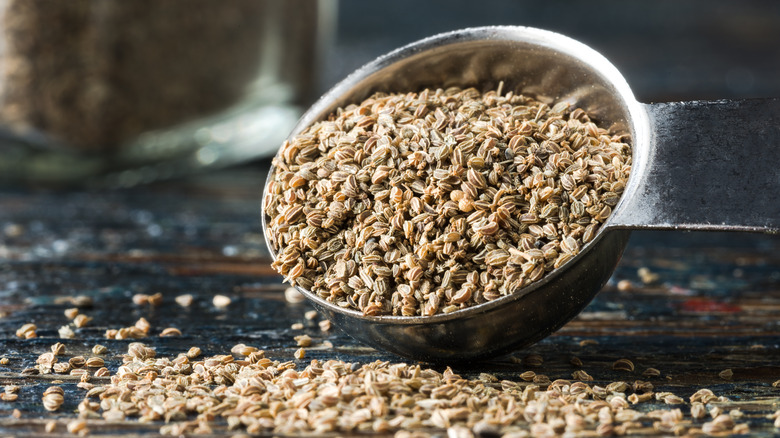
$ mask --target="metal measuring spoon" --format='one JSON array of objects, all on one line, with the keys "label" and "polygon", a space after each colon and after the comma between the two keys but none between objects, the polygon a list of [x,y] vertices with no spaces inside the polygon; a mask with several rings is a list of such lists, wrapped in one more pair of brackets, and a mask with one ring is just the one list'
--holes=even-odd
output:
[{"label": "metal measuring spoon", "polygon": [[[611,131],[628,133],[632,139],[633,169],[621,199],[592,241],[585,245],[576,257],[538,281],[509,296],[455,312],[425,317],[365,316],[359,311],[341,308],[299,287],[303,294],[327,317],[351,336],[370,345],[413,359],[429,361],[462,361],[498,355],[533,343],[549,335],[578,314],[592,299],[610,277],[626,245],[632,229],[723,230],[780,233],[780,99],[644,104],[637,102],[625,80],[611,63],[588,46],[560,34],[526,27],[480,27],[437,35],[395,50],[358,69],[323,96],[301,117],[290,138],[340,107],[361,101],[377,91],[398,92],[418,91],[426,87],[473,86],[481,90],[494,89],[504,80],[504,90],[567,101],[581,108]],[[268,239],[267,218],[263,214],[263,227],[272,256],[277,252]]]}]

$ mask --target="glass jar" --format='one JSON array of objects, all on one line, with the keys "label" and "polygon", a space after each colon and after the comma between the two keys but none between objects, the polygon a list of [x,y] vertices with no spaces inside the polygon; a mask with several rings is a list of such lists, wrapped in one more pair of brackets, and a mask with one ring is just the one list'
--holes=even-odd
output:
[{"label": "glass jar", "polygon": [[333,32],[336,2],[329,0],[67,0],[1,0],[0,7],[0,180],[64,183],[92,183],[125,186],[188,173],[208,167],[222,166],[274,153],[313,96],[318,60]]}]

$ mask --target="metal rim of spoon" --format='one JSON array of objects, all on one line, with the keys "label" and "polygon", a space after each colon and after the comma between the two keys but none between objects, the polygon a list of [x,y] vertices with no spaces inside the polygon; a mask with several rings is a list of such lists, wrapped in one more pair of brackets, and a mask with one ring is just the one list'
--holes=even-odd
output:
[{"label": "metal rim of spoon", "polygon": [[[633,169],[621,199],[596,236],[572,260],[517,293],[459,311],[427,317],[365,316],[358,311],[341,308],[302,288],[297,288],[329,319],[354,338],[373,346],[411,359],[435,362],[463,362],[505,354],[543,339],[580,313],[609,279],[626,245],[632,229],[719,230],[780,234],[780,98],[645,104],[637,102],[623,76],[607,59],[583,43],[553,32],[519,26],[495,26],[464,29],[436,35],[397,49],[361,67],[327,92],[304,114],[291,133],[290,138],[340,107],[361,101],[376,91],[395,92],[419,91],[427,87],[473,86],[483,90],[493,89],[503,80],[504,89],[568,102],[581,107],[614,132],[623,132],[632,138]],[[268,247],[275,258],[276,249],[269,240],[265,213],[261,220]]]}]

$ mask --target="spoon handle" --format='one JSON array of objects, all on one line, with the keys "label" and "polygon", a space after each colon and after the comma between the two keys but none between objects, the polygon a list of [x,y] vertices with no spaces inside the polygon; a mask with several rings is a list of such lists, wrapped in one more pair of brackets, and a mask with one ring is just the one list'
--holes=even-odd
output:
[{"label": "spoon handle", "polygon": [[625,193],[623,205],[617,206],[610,223],[613,228],[748,231],[780,234],[780,98],[762,99],[706,101],[648,104],[644,105],[649,117],[651,132],[650,147],[646,157],[639,156],[634,163],[634,178],[639,177],[639,184]]}]

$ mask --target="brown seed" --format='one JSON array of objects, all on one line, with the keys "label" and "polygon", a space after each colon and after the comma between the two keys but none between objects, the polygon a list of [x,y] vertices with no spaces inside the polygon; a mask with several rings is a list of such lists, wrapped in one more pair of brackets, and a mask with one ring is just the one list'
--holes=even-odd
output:
[{"label": "brown seed", "polygon": [[148,304],[149,300],[149,296],[146,294],[139,294],[141,293],[133,295],[132,300],[133,303],[140,306]]},{"label": "brown seed", "polygon": [[166,328],[161,332],[159,336],[162,337],[181,336],[182,334],[180,330],[176,328],[171,327],[167,327],[169,328]]},{"label": "brown seed", "polygon": [[79,368],[84,366],[86,362],[86,359],[82,356],[75,356],[68,360],[68,362],[72,368]]},{"label": "brown seed", "polygon": [[59,362],[61,363],[57,363],[53,364],[52,368],[55,373],[61,374],[68,373],[71,369],[71,365],[67,362]]},{"label": "brown seed", "polygon": [[62,326],[58,329],[58,333],[61,338],[67,339],[71,339],[75,338],[75,334],[71,328],[67,325],[63,326]]},{"label": "brown seed", "polygon": [[0,365],[6,365],[10,362],[8,358],[7,357],[3,357],[1,358],[0,359]]},{"label": "brown seed", "polygon": [[99,355],[106,354],[109,350],[104,346],[100,344],[97,344],[92,347],[92,353],[95,354]]},{"label": "brown seed", "polygon": [[307,311],[304,315],[305,319],[309,320],[313,320],[317,318],[318,314],[319,313],[315,310],[309,310],[311,311]]},{"label": "brown seed", "polygon": [[70,421],[67,425],[67,431],[72,434],[78,434],[82,433],[87,430],[87,421],[80,419],[78,420],[74,420]]},{"label": "brown seed", "polygon": [[533,371],[527,371],[522,373],[521,373],[519,377],[523,380],[526,381],[533,381],[537,374]]},{"label": "brown seed", "polygon": [[660,278],[659,274],[652,272],[648,267],[643,267],[638,269],[637,273],[641,281],[645,284],[652,284],[657,282]]},{"label": "brown seed", "polygon": [[705,406],[699,402],[694,402],[691,406],[690,413],[691,411],[691,417],[698,420],[706,417],[707,413]]},{"label": "brown seed", "polygon": [[21,326],[16,332],[16,336],[23,339],[29,339],[36,336],[37,325],[29,323]]},{"label": "brown seed", "polygon": [[48,433],[52,433],[56,430],[57,426],[57,422],[55,420],[51,420],[45,423],[45,432]]},{"label": "brown seed", "polygon": [[182,294],[184,295],[179,295],[175,297],[175,302],[179,305],[183,307],[189,307],[192,303],[194,299],[192,295],[190,294]]},{"label": "brown seed", "polygon": [[719,377],[724,380],[731,380],[733,376],[733,371],[730,369],[725,369],[719,373]]},{"label": "brown seed", "polygon": [[570,364],[576,367],[582,367],[583,363],[581,359],[575,356],[572,356],[570,360]]},{"label": "brown seed", "polygon": [[9,402],[13,402],[17,400],[18,399],[18,395],[13,393],[5,392],[4,392],[0,394],[0,400],[6,401]]},{"label": "brown seed", "polygon": [[65,350],[65,345],[59,342],[57,342],[50,347],[51,351],[54,355],[60,355],[64,354]]},{"label": "brown seed", "polygon": [[5,392],[14,394],[18,392],[20,390],[20,386],[16,385],[7,385],[3,388]]},{"label": "brown seed", "polygon": [[659,370],[655,368],[647,368],[642,374],[642,376],[648,378],[653,377],[657,377],[661,374]]},{"label": "brown seed", "polygon": [[92,318],[87,316],[83,314],[79,314],[73,319],[73,323],[76,327],[81,328],[85,327],[92,319]]},{"label": "brown seed", "polygon": [[598,345],[598,341],[591,339],[586,339],[579,342],[579,345],[583,347],[586,346],[594,345]]},{"label": "brown seed", "polygon": [[77,308],[69,308],[64,311],[64,315],[69,319],[73,320],[79,313],[79,309]]},{"label": "brown seed", "polygon": [[531,354],[526,356],[522,359],[522,363],[526,366],[533,367],[539,367],[544,363],[543,359],[540,355],[536,354]]},{"label": "brown seed", "polygon": [[144,360],[150,358],[155,357],[155,351],[141,343],[137,342],[134,342],[128,345],[128,354],[132,357],[137,359]]},{"label": "brown seed", "polygon": [[303,334],[305,335],[295,336],[294,338],[296,342],[299,347],[307,347],[311,346],[312,340],[310,336]]},{"label": "brown seed", "polygon": [[99,368],[104,366],[104,361],[102,358],[98,357],[92,357],[88,359],[87,359],[85,363],[86,367],[93,368]]},{"label": "brown seed", "polygon": [[63,393],[60,387],[60,391],[48,391],[54,388],[59,388],[57,387],[50,387],[44,394],[42,398],[42,403],[45,409],[49,411],[54,411],[58,410],[63,403],[64,399]]},{"label": "brown seed", "polygon": [[158,306],[162,304],[163,302],[163,294],[158,292],[152,295],[148,296],[148,303],[153,306]]},{"label": "brown seed", "polygon": [[625,279],[621,280],[617,283],[617,289],[620,291],[627,292],[625,291],[630,291],[633,289],[633,285],[630,280]]},{"label": "brown seed", "polygon": [[91,307],[93,304],[93,300],[91,297],[84,295],[77,295],[79,296],[71,297],[71,303],[77,307],[81,308],[86,307]]},{"label": "brown seed", "polygon": [[144,317],[140,317],[133,326],[145,334],[147,334],[151,328],[151,324]]},{"label": "brown seed", "polygon": [[46,352],[48,353],[41,354],[36,361],[37,364],[51,365],[56,362],[57,362],[57,357],[51,352]]},{"label": "brown seed", "polygon": [[304,358],[306,352],[304,348],[299,348],[299,349],[295,351],[294,355],[296,359],[300,360]]},{"label": "brown seed", "polygon": [[585,381],[593,381],[593,377],[583,370],[578,370],[572,373],[572,378],[576,380]]},{"label": "brown seed", "polygon": [[618,360],[613,363],[612,368],[613,370],[633,372],[634,370],[634,363],[629,360],[624,358]]},{"label": "brown seed", "polygon": [[325,332],[330,331],[331,327],[331,323],[330,320],[320,320],[318,324],[320,328],[321,331]]},{"label": "brown seed", "polygon": [[186,354],[187,358],[193,359],[201,355],[201,349],[197,347],[191,347]]}]

